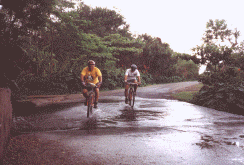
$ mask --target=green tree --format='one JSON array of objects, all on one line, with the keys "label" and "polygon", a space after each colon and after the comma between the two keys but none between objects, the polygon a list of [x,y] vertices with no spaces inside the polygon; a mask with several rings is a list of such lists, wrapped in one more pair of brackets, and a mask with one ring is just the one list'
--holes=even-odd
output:
[{"label": "green tree", "polygon": [[205,34],[203,38],[204,43],[200,46],[198,46],[194,49],[196,52],[196,56],[200,56],[202,63],[207,65],[208,72],[201,75],[199,80],[205,85],[195,97],[193,100],[194,103],[204,106],[214,108],[220,110],[224,110],[237,113],[244,110],[243,98],[244,94],[243,77],[243,72],[241,69],[244,65],[240,63],[243,61],[243,52],[242,45],[237,42],[240,32],[236,30],[231,30],[227,28],[226,20],[210,20],[207,24],[207,29]]},{"label": "green tree", "polygon": [[0,2],[1,9],[0,7],[0,47],[1,51],[6,53],[2,53],[0,59],[1,62],[0,67],[1,65],[0,78],[4,77],[8,79],[15,79],[22,70],[27,68],[26,67],[28,59],[24,54],[22,47],[22,41],[25,36],[32,35],[34,31],[41,27],[45,26],[46,21],[47,21],[52,10],[55,5],[55,0],[45,1],[38,0],[26,1],[2,0]]},{"label": "green tree", "polygon": [[[84,33],[82,29],[79,29],[79,27],[84,25],[85,20],[78,20],[78,13],[74,10],[67,12],[60,10],[55,10],[56,17],[54,20],[50,18],[50,20],[43,29],[38,29],[34,36],[24,38],[26,39],[25,49],[28,53],[29,57],[31,57],[32,61],[35,61],[38,67],[38,74],[49,75],[55,73],[60,74],[64,72],[74,71],[78,74],[82,68],[86,65],[86,61],[90,58],[96,58],[94,59],[104,58],[112,56],[108,51],[106,47],[101,40],[96,34]],[[52,66],[41,69],[40,67],[46,65],[39,65],[44,62]],[[47,56],[50,56],[50,58],[42,58]],[[45,74],[42,72],[45,71]]]},{"label": "green tree", "polygon": [[[115,60],[115,58],[119,56],[119,50],[123,49],[125,50],[128,45],[129,41],[131,44],[132,42],[128,40],[132,40],[131,34],[129,32],[129,27],[124,20],[124,17],[118,13],[114,10],[112,10],[105,8],[98,7],[94,8],[92,8],[88,6],[81,2],[80,6],[76,12],[77,12],[79,16],[75,19],[80,20],[80,24],[78,26],[79,30],[83,31],[86,34],[93,34],[98,36],[108,49],[107,55],[106,56],[106,52],[103,51],[97,54],[98,58],[100,55],[102,58],[102,63],[106,62],[104,60],[108,59]],[[118,46],[118,49],[116,49],[116,46]],[[128,46],[131,47],[133,46]]]},{"label": "green tree", "polygon": [[192,61],[190,59],[189,61],[183,60],[179,58],[177,64],[174,65],[175,69],[176,67],[176,72],[175,74],[180,77],[182,77],[187,80],[190,80],[197,79],[199,74],[198,75],[199,70],[199,66]]},{"label": "green tree", "polygon": [[79,10],[78,8],[78,10],[79,16],[81,20],[85,20],[86,26],[80,26],[80,30],[81,28],[85,33],[89,33],[96,34],[100,37],[109,36],[107,35],[114,34],[119,34],[123,36],[124,37],[130,37],[131,35],[129,32],[129,26],[125,21],[123,16],[115,11],[116,10],[111,10],[106,8],[96,7],[97,8],[92,8],[82,3],[81,2]]},{"label": "green tree", "polygon": [[[76,12],[79,16],[75,19],[80,21],[76,24],[80,32],[81,31],[85,34],[96,36],[99,40],[100,45],[104,48],[99,47],[99,51],[93,50],[87,54],[90,54],[90,57],[94,58],[100,63],[105,64],[101,67],[106,67],[105,63],[107,60],[116,62],[118,67],[124,66],[126,64],[137,58],[142,51],[142,41],[132,37],[129,31],[129,27],[124,20],[123,16],[122,16],[115,11],[104,8],[96,8],[94,9],[82,3]],[[89,42],[90,46],[92,44]]]},{"label": "green tree", "polygon": [[[65,54],[71,49],[74,49],[74,44],[70,42],[67,42],[78,38],[76,33],[73,37],[71,32],[74,32],[75,27],[72,26],[72,22],[66,12],[64,12],[64,8],[73,8],[73,3],[68,2],[64,0],[54,1],[49,12],[45,14],[46,18],[43,23],[42,26],[38,26],[38,28],[29,28],[27,33],[23,33],[23,36],[20,36],[18,40],[19,45],[24,51],[31,60],[36,64],[35,71],[32,71],[37,74],[48,75],[57,72],[57,68],[59,68],[59,66],[63,66],[63,62],[59,63],[58,61],[65,61],[60,54],[56,54],[57,52],[57,48]],[[68,48],[67,45],[65,50],[59,48],[65,47],[66,45],[60,44],[59,47],[55,46],[57,39],[61,39],[59,38],[63,37],[60,43],[65,40],[64,38],[67,38],[66,43],[70,45]],[[57,32],[62,32],[67,33],[65,37],[60,34]],[[45,63],[51,67],[46,67],[46,65],[41,65]],[[70,31],[66,30],[70,27]]]},{"label": "green tree", "polygon": [[133,39],[125,37],[119,34],[110,34],[112,35],[105,36],[103,39],[103,40],[105,44],[113,55],[113,57],[117,59],[117,67],[129,67],[132,63],[132,62],[136,63],[141,56],[142,52],[143,42],[141,42],[141,40],[134,38]]},{"label": "green tree", "polygon": [[145,42],[145,46],[143,48],[143,55],[141,59],[141,63],[146,66],[143,67],[146,68],[147,68],[148,72],[156,76],[165,76],[169,77],[173,75],[173,65],[174,63],[175,65],[176,61],[173,57],[173,51],[167,43],[162,43],[160,38],[153,38],[147,35],[143,35],[142,37],[144,42]]},{"label": "green tree", "polygon": [[216,71],[220,70],[223,65],[231,66],[233,62],[233,60],[231,57],[232,52],[236,50],[237,46],[237,40],[240,35],[240,32],[236,30],[235,31],[228,29],[227,25],[225,20],[218,20],[218,19],[214,21],[210,19],[206,26],[207,30],[205,32],[203,39],[204,43],[200,46],[193,48],[193,50],[195,54],[194,58],[200,58],[199,62],[202,64],[206,64],[207,65],[207,69],[211,70]]}]

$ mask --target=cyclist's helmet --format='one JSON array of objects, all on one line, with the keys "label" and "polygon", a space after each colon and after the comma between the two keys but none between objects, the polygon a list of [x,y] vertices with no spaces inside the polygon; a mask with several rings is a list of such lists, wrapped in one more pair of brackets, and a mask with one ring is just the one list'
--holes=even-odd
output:
[{"label": "cyclist's helmet", "polygon": [[95,62],[93,60],[89,60],[88,63],[88,65],[95,65]]},{"label": "cyclist's helmet", "polygon": [[133,69],[137,69],[137,66],[134,64],[132,64],[131,67]]}]

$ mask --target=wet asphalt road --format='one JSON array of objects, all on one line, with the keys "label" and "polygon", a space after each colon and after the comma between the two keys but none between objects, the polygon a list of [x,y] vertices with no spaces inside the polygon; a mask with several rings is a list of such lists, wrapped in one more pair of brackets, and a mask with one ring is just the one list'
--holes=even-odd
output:
[{"label": "wet asphalt road", "polygon": [[[35,131],[34,135],[41,139],[57,141],[68,150],[73,150],[75,154],[72,155],[78,164],[219,164],[223,165],[234,164],[244,164],[244,116],[232,114],[198,106],[191,104],[174,100],[162,99],[162,95],[165,95],[174,88],[180,85],[177,82],[176,86],[166,85],[161,85],[139,88],[137,93],[135,106],[134,109],[124,103],[123,93],[114,93],[108,97],[101,94],[99,105],[90,119],[86,118],[86,108],[82,103],[74,104],[64,107],[59,107],[52,111],[44,111],[34,114],[17,118],[17,120],[25,120],[27,129],[23,126],[21,131]],[[21,125],[25,125],[23,121]]]}]

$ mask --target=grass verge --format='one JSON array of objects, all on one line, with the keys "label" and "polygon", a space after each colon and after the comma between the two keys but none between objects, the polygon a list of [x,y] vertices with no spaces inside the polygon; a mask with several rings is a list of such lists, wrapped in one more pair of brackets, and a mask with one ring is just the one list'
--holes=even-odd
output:
[{"label": "grass verge", "polygon": [[172,96],[170,97],[174,97],[173,98],[178,100],[187,102],[191,102],[191,101],[196,93],[203,87],[203,84],[197,84],[199,85],[195,85],[188,87],[187,87],[183,89],[176,91],[170,95]]}]

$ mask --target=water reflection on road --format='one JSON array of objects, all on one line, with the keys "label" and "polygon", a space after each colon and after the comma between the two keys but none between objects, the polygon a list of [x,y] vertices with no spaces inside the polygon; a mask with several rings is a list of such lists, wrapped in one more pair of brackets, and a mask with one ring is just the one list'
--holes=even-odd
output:
[{"label": "water reflection on road", "polygon": [[[190,162],[196,163],[204,160],[206,164],[210,163],[217,164],[225,164],[226,161],[236,164],[240,164],[244,163],[243,151],[244,147],[244,116],[231,114],[202,107],[183,102],[171,100],[159,99],[151,99],[136,97],[136,103],[133,109],[124,103],[123,97],[117,96],[100,97],[99,108],[95,110],[92,118],[86,118],[86,108],[83,104],[46,114],[33,115],[25,117],[26,120],[36,127],[32,131],[36,129],[44,131],[59,130],[59,132],[47,134],[44,135],[50,137],[55,135],[55,138],[66,140],[74,149],[78,146],[73,144],[78,144],[85,140],[84,136],[91,135],[89,140],[93,139],[93,143],[98,142],[101,146],[101,141],[105,148],[106,146],[107,158],[115,153],[135,159],[139,164],[142,160],[147,163],[156,162],[153,164],[161,164],[164,157],[165,164],[178,163],[186,164]],[[117,140],[122,139],[120,146],[120,151],[108,147],[112,144],[106,142],[110,139]],[[98,135],[113,135],[126,134],[126,137],[120,137],[106,136],[106,141],[98,139],[103,139]],[[87,146],[95,152],[102,151],[103,147],[95,145],[93,147]],[[122,148],[130,143],[131,148],[131,140],[137,148],[133,148],[133,152],[128,148]],[[141,156],[135,155],[134,151],[140,152]],[[80,154],[87,154],[77,148]],[[82,146],[85,147],[87,145],[82,142]],[[148,160],[143,160],[144,155]],[[122,161],[128,162],[127,159]],[[66,135],[68,132],[69,136]],[[217,157],[220,159],[215,159]]]},{"label": "water reflection on road", "polygon": [[101,97],[99,104],[99,108],[95,110],[93,115],[90,119],[86,118],[86,107],[81,103],[74,107],[67,108],[58,110],[51,113],[45,113],[27,116],[24,119],[36,127],[34,128],[46,128],[43,130],[59,130],[91,128],[92,129],[117,127],[115,128],[134,127],[138,127],[143,128],[147,127],[164,128],[170,128],[180,130],[186,132],[197,132],[201,134],[211,134],[223,136],[237,136],[244,137],[243,133],[244,120],[243,116],[231,114],[197,106],[187,103],[173,100],[159,99],[148,99],[137,97],[136,103],[133,109],[124,103],[123,97],[115,96],[109,97]]}]

